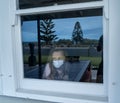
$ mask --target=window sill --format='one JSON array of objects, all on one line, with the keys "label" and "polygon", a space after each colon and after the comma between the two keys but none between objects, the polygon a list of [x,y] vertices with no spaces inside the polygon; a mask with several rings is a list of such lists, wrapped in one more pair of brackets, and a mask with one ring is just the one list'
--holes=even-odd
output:
[{"label": "window sill", "polygon": [[17,97],[23,97],[21,98],[31,99],[42,100],[56,102],[60,102],[65,103],[63,102],[72,103],[74,102],[77,103],[75,102],[80,103],[108,103],[108,98],[104,96],[96,96],[77,94],[73,94],[63,93],[57,92],[41,91],[30,90],[24,89],[18,89],[16,93],[17,95]]}]

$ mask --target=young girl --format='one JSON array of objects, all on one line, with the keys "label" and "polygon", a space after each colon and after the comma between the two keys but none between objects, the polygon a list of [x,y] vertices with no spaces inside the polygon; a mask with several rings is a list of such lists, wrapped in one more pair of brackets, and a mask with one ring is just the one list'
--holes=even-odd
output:
[{"label": "young girl", "polygon": [[55,49],[51,51],[49,58],[49,63],[46,64],[45,69],[43,73],[43,79],[47,79],[60,80],[69,80],[69,69],[70,65],[67,61],[66,63],[65,56],[66,56],[64,51],[57,49]]}]

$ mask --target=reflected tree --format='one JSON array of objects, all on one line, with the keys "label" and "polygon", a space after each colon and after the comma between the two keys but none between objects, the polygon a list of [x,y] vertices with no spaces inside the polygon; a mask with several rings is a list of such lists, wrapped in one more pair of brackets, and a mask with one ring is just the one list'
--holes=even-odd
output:
[{"label": "reflected tree", "polygon": [[72,40],[74,44],[78,44],[83,41],[83,34],[82,29],[80,25],[80,22],[77,21],[75,24],[72,35]]},{"label": "reflected tree", "polygon": [[40,20],[40,32],[41,36],[40,34],[40,39],[46,43],[46,45],[48,45],[52,44],[52,42],[56,40],[57,39],[58,39],[57,35],[54,34],[55,32],[53,29],[55,25],[52,20],[53,19],[46,19],[44,20]]}]

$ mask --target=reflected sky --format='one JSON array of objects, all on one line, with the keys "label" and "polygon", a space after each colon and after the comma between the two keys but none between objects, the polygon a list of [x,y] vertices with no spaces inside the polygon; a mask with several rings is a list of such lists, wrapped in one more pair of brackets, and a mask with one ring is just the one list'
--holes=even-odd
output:
[{"label": "reflected sky", "polygon": [[[75,23],[78,21],[79,21],[83,32],[83,38],[93,39],[97,39],[98,40],[101,34],[102,36],[103,32],[103,20],[102,16],[95,16],[91,17],[84,17],[74,18],[58,19],[54,19],[53,21],[55,25],[56,26],[52,29],[56,31],[55,34],[58,35],[59,39],[71,39],[73,30],[74,28]],[[37,22],[35,21],[26,21],[28,22],[23,22],[22,29],[22,40],[23,42],[27,42],[31,41],[32,42],[36,42],[37,40]]]}]

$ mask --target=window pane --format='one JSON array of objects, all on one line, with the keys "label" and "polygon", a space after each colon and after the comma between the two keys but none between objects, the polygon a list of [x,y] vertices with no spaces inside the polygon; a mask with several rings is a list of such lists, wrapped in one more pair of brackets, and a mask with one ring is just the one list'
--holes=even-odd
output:
[{"label": "window pane", "polygon": [[22,30],[22,37],[23,53],[24,73],[24,77],[27,78],[47,79],[58,80],[63,80],[81,82],[96,82],[96,78],[98,73],[100,78],[98,82],[103,82],[102,78],[103,72],[103,52],[102,48],[103,44],[103,19],[102,10],[101,8],[99,9],[80,10],[74,11],[70,11],[53,13],[47,14],[22,16],[21,18]]},{"label": "window pane", "polygon": [[19,0],[19,7],[20,9],[31,8],[37,7],[50,6],[56,5],[67,4],[80,3],[85,2],[98,1],[103,1],[101,0]]}]

